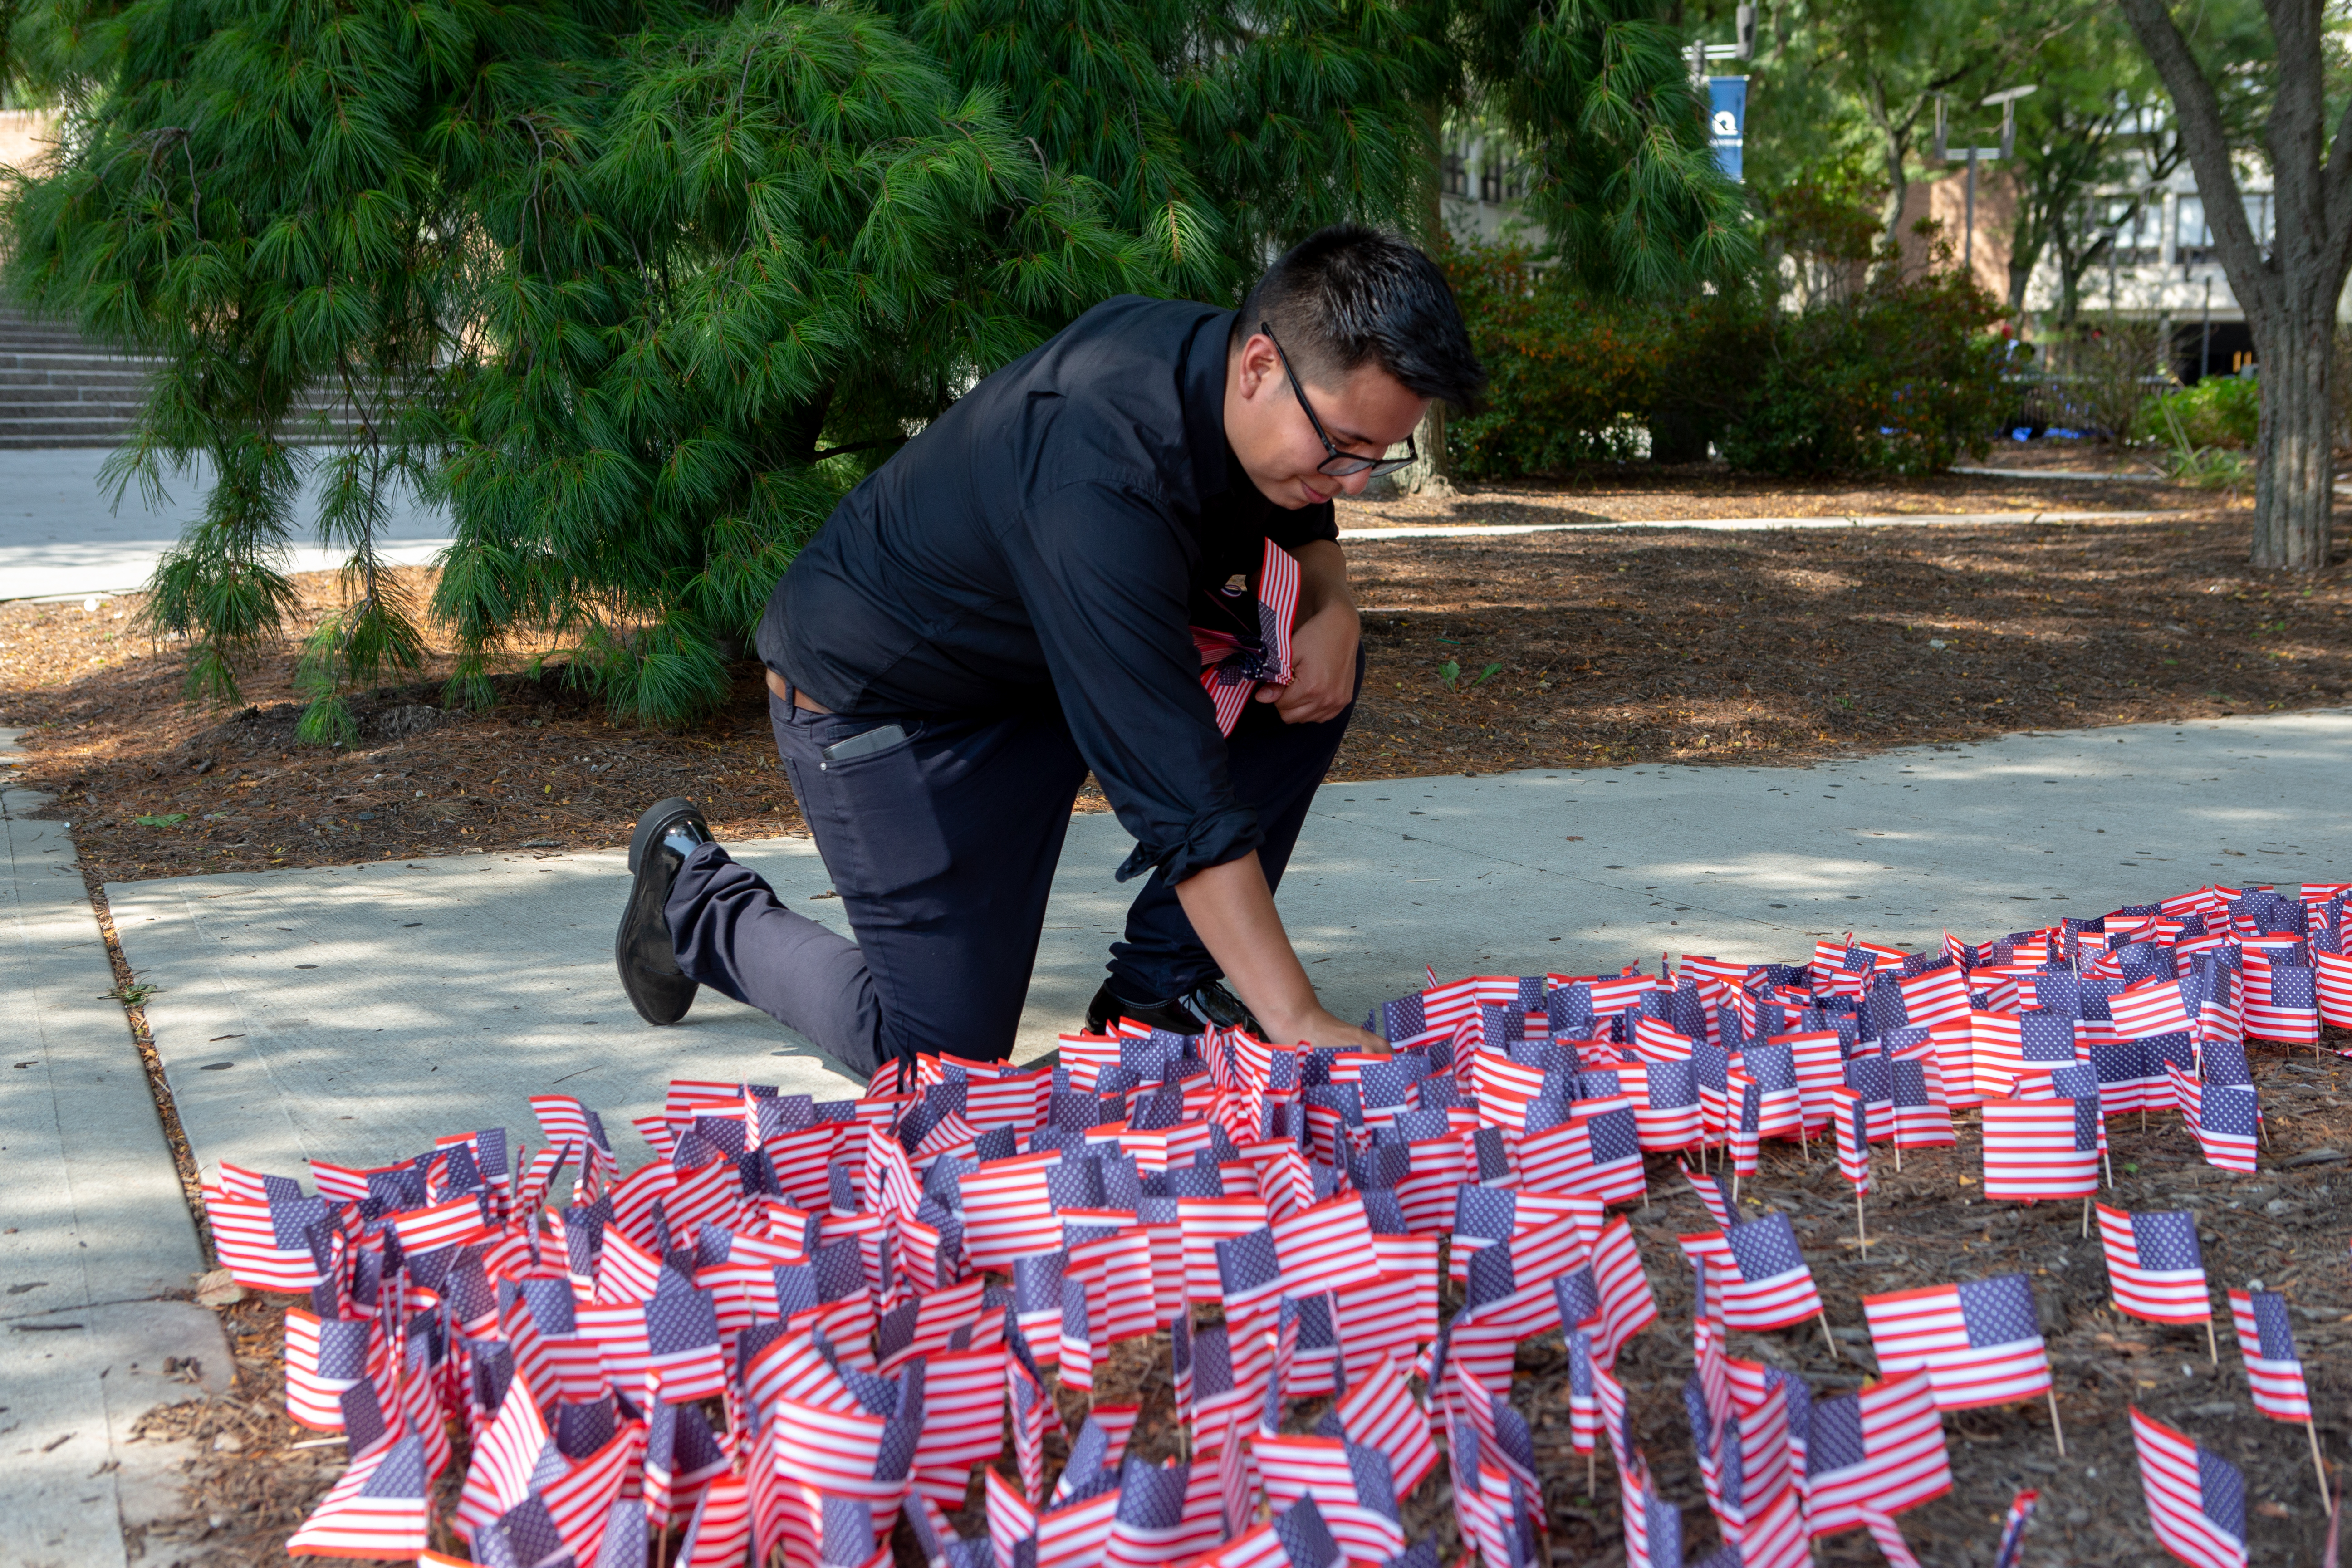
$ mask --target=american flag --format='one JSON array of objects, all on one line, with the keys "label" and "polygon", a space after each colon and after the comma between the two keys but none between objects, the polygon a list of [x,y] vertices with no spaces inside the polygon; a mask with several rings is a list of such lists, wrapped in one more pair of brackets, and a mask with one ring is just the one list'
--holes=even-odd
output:
[{"label": "american flag", "polygon": [[519,1372],[509,1383],[488,1429],[477,1436],[456,1520],[458,1533],[467,1536],[528,1499],[543,1464],[554,1452],[551,1438],[525,1377]]},{"label": "american flag", "polygon": [[2258,1108],[2255,1089],[2248,1086],[2203,1083],[2168,1063],[2167,1079],[2190,1131],[2209,1163],[2219,1168],[2248,1172],[2257,1169]]},{"label": "american flag", "polygon": [[1835,1534],[1863,1523],[1864,1508],[1891,1517],[1949,1491],[1953,1483],[1937,1404],[1926,1374],[1913,1372],[1891,1376],[1856,1393],[1812,1402],[1808,1426],[1809,1526],[1814,1538]]},{"label": "american flag", "polygon": [[1316,1295],[1368,1283],[1377,1279],[1381,1272],[1360,1195],[1351,1194],[1319,1204],[1274,1222],[1270,1228],[1275,1251],[1279,1260],[1283,1292],[1291,1295]]},{"label": "american flag", "polygon": [[1037,1533],[1038,1511],[1023,1491],[992,1468],[985,1471],[984,1515],[999,1568],[1011,1568],[1020,1547],[1034,1542]]},{"label": "american flag", "polygon": [[1941,1067],[1932,1045],[1924,1045],[1895,1058],[1891,1063],[1895,1141],[1898,1149],[1956,1146]]},{"label": "american flag", "polygon": [[1330,1535],[1350,1556],[1367,1562],[1383,1562],[1404,1550],[1405,1538],[1398,1512],[1390,1463],[1379,1448],[1311,1436],[1258,1438],[1252,1447],[1268,1495],[1277,1510],[1287,1510],[1311,1496]]},{"label": "american flag", "polygon": [[335,1239],[325,1199],[302,1194],[293,1182],[270,1176],[267,1197],[257,1200],[234,1196],[222,1187],[205,1188],[204,1196],[218,1260],[243,1287],[269,1291],[306,1291],[326,1280]]},{"label": "american flag", "polygon": [[1841,1086],[1831,1091],[1831,1121],[1840,1171],[1859,1195],[1872,1191],[1872,1174],[1868,1110],[1862,1097],[1853,1089]]},{"label": "american flag", "polygon": [[[1130,1458],[1123,1467],[1115,1517],[1100,1560],[1110,1568],[1145,1568],[1150,1564],[1177,1562],[1214,1547],[1223,1536],[1217,1517],[1186,1506],[1195,1496],[1195,1467],[1189,1464],[1151,1465]],[[1198,1478],[1208,1489],[1201,1493],[1214,1510],[1213,1471],[1206,1466],[1198,1468]]]},{"label": "american flag", "polygon": [[1863,1511],[1864,1522],[1891,1568],[1920,1568],[1917,1558],[1910,1550],[1895,1521],[1874,1508],[1865,1508]]},{"label": "american flag", "polygon": [[1347,1559],[1310,1498],[1276,1517],[1273,1522],[1258,1526],[1239,1536],[1210,1556],[1198,1559],[1191,1568],[1337,1568]]},{"label": "american flag", "polygon": [[1229,1319],[1240,1324],[1271,1316],[1284,1289],[1285,1275],[1271,1229],[1261,1227],[1244,1235],[1214,1243],[1223,1300]]},{"label": "american flag", "polygon": [[341,1393],[370,1377],[372,1352],[382,1354],[379,1323],[374,1319],[324,1319],[297,1308],[287,1312],[285,1322],[285,1371],[288,1414],[298,1422],[319,1431],[341,1431],[343,1425]]},{"label": "american flag", "polygon": [[2096,1191],[2099,1176],[2098,1109],[2095,1101],[1988,1099],[1982,1105],[1983,1191],[1987,1199],[2028,1202],[2087,1196]]},{"label": "american flag", "polygon": [[2038,1504],[2038,1490],[2023,1489],[2015,1494],[2003,1521],[2002,1534],[1996,1552],[1993,1568],[2019,1568],[2021,1556],[2022,1537]]},{"label": "american flag", "polygon": [[1902,997],[1906,1024],[1933,1028],[1966,1022],[1970,1009],[1966,973],[1956,965],[1949,965],[1896,980],[1896,984]]},{"label": "american flag", "polygon": [[1350,1442],[1376,1448],[1388,1458],[1395,1496],[1409,1497],[1439,1463],[1429,1415],[1412,1394],[1400,1365],[1392,1357],[1383,1354],[1374,1359],[1369,1371],[1351,1373],[1349,1387],[1335,1407],[1341,1434]]},{"label": "american flag", "polygon": [[654,1528],[665,1528],[675,1517],[689,1512],[701,1489],[731,1468],[727,1455],[718,1443],[698,1405],[656,1400],[651,1406],[643,1452],[643,1510]]},{"label": "american flag", "polygon": [[2165,1103],[2162,1076],[2151,1063],[2145,1042],[2136,1039],[2093,1040],[2086,1047],[2089,1062],[2097,1076],[2103,1114],[2110,1120],[2127,1112],[2160,1107]]},{"label": "american flag", "polygon": [[1036,1556],[1037,1568],[1089,1568],[1100,1561],[1117,1518],[1120,1489],[1114,1479],[1105,1478],[1095,1484],[1100,1488],[1044,1512],[1039,1519]]},{"label": "american flag", "polygon": [[1861,1298],[1881,1373],[1892,1375],[1924,1370],[1928,1375],[1937,1407],[1946,1410],[2011,1403],[2041,1395],[2051,1390],[2049,1363],[2030,1285],[2023,1274],[2010,1274],[1979,1280]]},{"label": "american flag", "polygon": [[1695,1172],[1686,1164],[1681,1167],[1682,1173],[1719,1229],[1724,1229],[1737,1222],[1731,1184],[1718,1173],[1712,1172]]},{"label": "american flag", "polygon": [[1535,1188],[1595,1198],[1604,1203],[1628,1203],[1643,1198],[1647,1187],[1635,1111],[1629,1100],[1620,1096],[1577,1102],[1570,1118],[1562,1125],[1526,1137],[1517,1151],[1523,1179]]},{"label": "american flag", "polygon": [[2099,1204],[2097,1213],[2113,1300],[2118,1310],[2147,1321],[2176,1323],[2206,1321],[2212,1316],[2207,1279],[2202,1265],[2195,1215],[2189,1211],[2127,1213]]},{"label": "american flag", "polygon": [[[1223,1300],[1216,1245],[1265,1228],[1267,1222],[1265,1205],[1256,1196],[1202,1197],[1178,1196],[1177,1205],[1184,1263],[1185,1294],[1188,1303],[1220,1303]],[[1448,1187],[1446,1194],[1449,1207],[1453,1191]]]},{"label": "american flag", "polygon": [[1843,1086],[1854,1093],[1863,1105],[1868,1139],[1873,1142],[1890,1140],[1895,1136],[1893,1059],[1866,1048],[1843,1064]]},{"label": "american flag", "polygon": [[1637,1070],[1624,1070],[1618,1077],[1632,1101],[1640,1148],[1645,1152],[1670,1152],[1686,1149],[1701,1142],[1702,1121],[1700,1101],[1692,1061],[1686,1059],[1649,1062]]},{"label": "american flag", "polygon": [[777,1474],[845,1496],[886,1499],[894,1495],[905,1465],[899,1464],[897,1475],[889,1475],[890,1423],[881,1415],[836,1410],[804,1401],[777,1399],[766,1417],[778,1425],[775,1445]]},{"label": "american flag", "polygon": [[1805,1124],[1805,1111],[1792,1049],[1787,1043],[1750,1045],[1743,1053],[1743,1069],[1757,1085],[1757,1131],[1759,1137],[1798,1140]]},{"label": "american flag", "polygon": [[2315,1002],[2325,1022],[2332,1026],[2341,1028],[2352,1027],[2352,957],[2315,949],[2312,957],[2315,973]]},{"label": "american flag", "polygon": [[419,1436],[385,1434],[369,1449],[354,1456],[346,1470],[286,1545],[289,1554],[373,1558],[414,1556],[426,1549],[429,1517],[424,1440]]},{"label": "american flag", "polygon": [[2133,1431],[2150,1521],[2160,1542],[2177,1557],[2200,1568],[2243,1568],[2247,1562],[2244,1485],[2240,1472],[2225,1459],[2197,1444],[2178,1430],[2134,1408],[2130,1409]]},{"label": "american flag", "polygon": [[1220,732],[1230,735],[1259,685],[1287,685],[1292,678],[1291,632],[1300,590],[1297,561],[1269,540],[1264,547],[1260,569],[1253,584],[1258,634],[1253,638],[1197,626],[1190,628],[1202,659],[1201,683],[1210,697]]},{"label": "american flag", "polygon": [[2256,1409],[2273,1420],[2308,1423],[2314,1418],[2305,1377],[2297,1355],[2284,1295],[2274,1291],[2233,1289],[2228,1292],[2233,1322]]},{"label": "american flag", "polygon": [[1762,1124],[1760,1088],[1752,1075],[1738,1066],[1726,1070],[1727,1102],[1726,1107],[1727,1137],[1735,1175],[1745,1179],[1757,1173]]},{"label": "american flag", "polygon": [[2180,984],[2176,980],[2149,980],[2109,998],[2108,1008],[2119,1037],[2139,1038],[2190,1030],[2193,1023],[2183,1003]]},{"label": "american flag", "polygon": [[2244,1034],[2254,1037],[2294,1044],[2316,1044],[2320,1038],[2319,976],[2313,968],[2269,963],[2265,998],[2258,1004],[2252,997],[2252,978],[2255,963],[2264,962],[2250,950],[2243,960],[2248,966],[2249,986],[2242,1018]]},{"label": "american flag", "polygon": [[1809,1268],[1799,1248],[1787,1214],[1771,1212],[1717,1234],[1682,1237],[1682,1245],[1695,1258],[1705,1258],[1714,1268],[1721,1308],[1727,1326],[1748,1331],[1764,1331],[1807,1321],[1824,1310]]},{"label": "american flag", "polygon": [[1690,1059],[1694,1047],[1694,1041],[1663,1019],[1644,1016],[1636,1020],[1632,1045],[1635,1055],[1647,1062],[1663,1063]]}]

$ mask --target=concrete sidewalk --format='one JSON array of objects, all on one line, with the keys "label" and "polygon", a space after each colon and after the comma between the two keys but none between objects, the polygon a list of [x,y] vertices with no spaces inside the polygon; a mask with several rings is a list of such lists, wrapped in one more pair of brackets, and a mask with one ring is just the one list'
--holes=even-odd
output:
[{"label": "concrete sidewalk", "polygon": [[[120,1005],[107,997],[116,984],[63,824],[26,819],[47,797],[13,789],[0,793],[0,840],[10,873],[1,910],[0,994],[8,996],[9,1062],[0,1073],[0,1145],[9,1173],[0,1189],[0,1561],[38,1568],[110,1568],[125,1563],[124,1530],[178,1510],[175,1450],[128,1441],[133,1422],[153,1405],[228,1387],[234,1363],[215,1314],[187,1299],[194,1278],[205,1266],[141,1062]],[[165,1357],[193,1360],[201,1370],[188,1377],[165,1375]],[[13,749],[14,731],[0,731],[0,747]]]},{"label": "concrete sidewalk", "polygon": [[[1281,893],[1285,919],[1329,1005],[1348,1016],[1418,985],[1424,962],[1446,977],[1481,970],[1596,972],[1674,951],[1754,960],[1808,957],[1815,936],[1853,931],[1909,946],[1934,945],[1947,928],[1975,941],[2218,880],[2352,879],[2352,836],[2337,805],[2352,713],[2331,712],[2017,736],[1978,745],[1904,750],[1806,769],[1654,766],[1326,785]],[[499,1122],[537,1140],[525,1095],[572,1092],[604,1113],[617,1141],[634,1144],[623,1118],[655,1110],[671,1076],[773,1082],[790,1090],[846,1096],[856,1085],[765,1017],[706,992],[682,1027],[643,1026],[619,990],[608,953],[627,880],[620,854],[496,856],[112,885],[107,890],[121,943],[140,979],[162,987],[146,1009],[195,1154],[298,1175],[306,1155],[363,1165],[417,1152],[436,1135]],[[1113,817],[1077,816],[1061,863],[1016,1055],[1033,1057],[1078,1022],[1132,890],[1111,880],[1129,845]],[[822,864],[806,839],[732,847],[796,908],[841,927]]]},{"label": "concrete sidewalk", "polygon": [[[192,472],[167,480],[164,500],[152,509],[134,485],[116,507],[100,482],[100,468],[112,454],[103,448],[0,450],[0,600],[127,593],[142,587],[165,550],[176,543],[186,522],[199,517],[212,481],[209,465],[200,459]],[[404,491],[394,500],[383,535],[384,559],[398,564],[428,564],[446,543],[452,527],[446,512],[424,507]],[[294,572],[339,569],[349,552],[319,546],[315,523],[320,484],[313,474],[293,503],[295,543],[285,552],[280,570]]]}]

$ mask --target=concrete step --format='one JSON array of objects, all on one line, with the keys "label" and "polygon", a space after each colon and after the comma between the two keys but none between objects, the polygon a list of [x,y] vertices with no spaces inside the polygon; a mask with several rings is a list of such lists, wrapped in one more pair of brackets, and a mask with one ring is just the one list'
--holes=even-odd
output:
[{"label": "concrete step", "polygon": [[0,390],[33,388],[80,389],[142,389],[150,384],[151,373],[146,369],[128,366],[120,368],[69,370],[33,368],[0,367]]}]

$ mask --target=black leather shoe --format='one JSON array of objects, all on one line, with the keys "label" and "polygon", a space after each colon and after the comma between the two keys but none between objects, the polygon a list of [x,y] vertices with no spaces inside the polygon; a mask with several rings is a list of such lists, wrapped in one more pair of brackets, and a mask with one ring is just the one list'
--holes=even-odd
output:
[{"label": "black leather shoe", "polygon": [[1259,1038],[1265,1038],[1265,1030],[1244,1004],[1220,982],[1212,980],[1186,994],[1167,1000],[1147,1003],[1129,1002],[1117,995],[1107,980],[1099,989],[1087,1008],[1086,1031],[1099,1035],[1121,1017],[1179,1035],[1197,1036],[1210,1027],[1242,1027]]},{"label": "black leather shoe", "polygon": [[705,817],[690,801],[675,796],[656,803],[641,816],[631,839],[628,862],[634,882],[615,939],[615,959],[621,981],[635,1009],[647,1022],[657,1026],[677,1024],[688,1013],[699,984],[680,972],[664,908],[685,855],[697,844],[713,841]]}]

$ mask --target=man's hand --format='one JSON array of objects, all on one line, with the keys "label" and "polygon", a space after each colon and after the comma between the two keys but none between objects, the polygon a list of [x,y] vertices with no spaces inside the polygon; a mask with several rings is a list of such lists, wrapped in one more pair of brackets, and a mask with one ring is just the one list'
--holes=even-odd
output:
[{"label": "man's hand", "polygon": [[1294,724],[1321,722],[1339,716],[1355,698],[1356,654],[1360,638],[1360,622],[1351,604],[1334,605],[1298,626],[1292,638],[1293,677],[1288,686],[1263,686],[1255,695],[1258,701],[1274,703],[1283,721]]},{"label": "man's hand", "polygon": [[1268,1045],[1288,1047],[1300,1045],[1363,1053],[1384,1058],[1391,1055],[1390,1043],[1362,1028],[1348,1023],[1318,1005],[1310,1016],[1277,1026],[1274,1020],[1260,1016],[1269,1034]]},{"label": "man's hand", "polygon": [[1360,622],[1347,583],[1344,558],[1336,542],[1314,541],[1292,552],[1300,564],[1299,617],[1292,637],[1293,678],[1287,686],[1265,686],[1255,695],[1257,701],[1273,703],[1285,723],[1318,723],[1337,717],[1354,700],[1357,653],[1360,640]]}]

